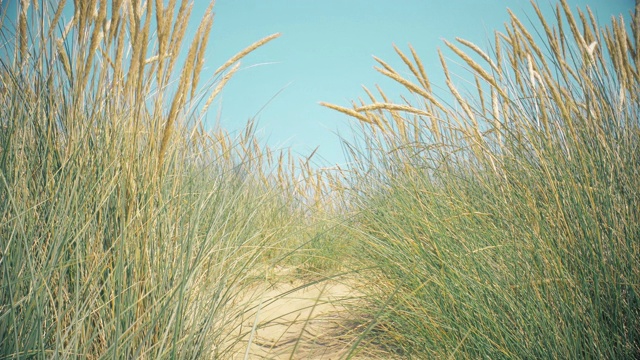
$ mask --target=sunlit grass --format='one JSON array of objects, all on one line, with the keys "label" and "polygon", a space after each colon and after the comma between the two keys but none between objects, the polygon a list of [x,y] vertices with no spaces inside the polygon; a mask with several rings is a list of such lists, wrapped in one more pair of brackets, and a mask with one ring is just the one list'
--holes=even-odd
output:
[{"label": "sunlit grass", "polygon": [[361,288],[370,290],[371,302],[362,317],[372,319],[365,341],[378,344],[404,357],[419,358],[637,358],[640,353],[640,304],[638,294],[640,287],[638,147],[640,138],[638,94],[638,17],[633,21],[631,34],[620,17],[607,29],[599,29],[590,11],[575,18],[564,1],[556,12],[566,27],[560,28],[540,15],[542,40],[537,42],[514,15],[505,32],[496,34],[493,50],[487,53],[465,40],[445,44],[467,64],[478,87],[469,93],[457,88],[441,54],[452,105],[434,94],[422,64],[412,48],[410,56],[396,49],[413,78],[406,77],[381,60],[379,71],[403,85],[417,100],[400,104],[390,103],[381,89],[377,96],[367,90],[370,104],[362,102],[350,108],[327,105],[363,122],[359,136],[348,145],[353,164],[353,207],[361,210],[351,226],[352,236],[360,241],[352,260],[378,269],[363,279]]},{"label": "sunlit grass", "polygon": [[[239,134],[204,128],[200,121],[246,55],[278,36],[274,34],[252,44],[218,68],[212,79],[200,79],[213,16],[210,7],[201,19],[191,19],[190,1],[107,2],[79,1],[72,21],[65,19],[59,3],[23,2],[16,24],[2,23],[0,111],[0,353],[2,358],[242,358],[254,330],[238,332],[241,323],[256,310],[251,294],[270,304],[287,295],[263,300],[257,290],[282,282],[278,271],[296,279],[297,290],[334,277],[368,296],[350,304],[352,318],[345,321],[341,334],[349,334],[353,357],[363,349],[382,358],[633,358],[640,356],[639,190],[638,15],[629,29],[619,18],[608,29],[599,29],[590,11],[573,16],[564,1],[557,9],[557,20],[540,17],[539,40],[514,16],[489,51],[461,39],[445,45],[470,69],[476,89],[460,88],[441,54],[449,95],[435,94],[418,54],[395,49],[408,71],[398,71],[379,58],[379,72],[405,87],[413,100],[394,104],[381,88],[350,108],[324,104],[358,120],[352,140],[344,144],[351,166],[319,169],[312,153],[302,158],[261,145],[252,122]],[[194,37],[187,44],[184,30],[189,21],[200,21]]]},{"label": "sunlit grass", "polygon": [[[82,1],[70,21],[60,16],[63,5],[24,2],[15,28],[6,20],[1,33],[10,44],[3,48],[0,150],[0,261],[1,265],[0,352],[3,358],[228,358],[245,334],[233,333],[244,313],[239,295],[267,270],[267,265],[284,257],[306,239],[298,223],[303,218],[301,200],[289,192],[293,178],[274,179],[268,172],[288,158],[259,145],[251,123],[243,134],[232,136],[223,130],[205,131],[199,123],[199,77],[212,20],[211,7],[204,15],[192,43],[183,45],[184,29],[190,18],[191,5],[186,1],[159,8],[164,2],[146,2],[146,8],[134,8],[131,2]],[[271,36],[247,48],[220,68],[208,89],[215,95],[243,56],[277,36]],[[187,53],[183,61],[179,56],[183,47]]]}]

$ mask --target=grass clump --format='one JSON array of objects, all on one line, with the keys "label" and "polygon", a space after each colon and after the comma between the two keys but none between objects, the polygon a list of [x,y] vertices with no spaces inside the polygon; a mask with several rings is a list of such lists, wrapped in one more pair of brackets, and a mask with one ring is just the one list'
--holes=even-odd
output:
[{"label": "grass clump", "polygon": [[623,18],[614,19],[610,27],[599,29],[590,10],[573,15],[565,0],[555,10],[557,24],[550,24],[532,2],[541,24],[539,43],[513,13],[505,32],[497,32],[491,55],[465,40],[445,44],[466,64],[477,87],[467,94],[457,88],[440,52],[451,103],[435,95],[421,61],[412,48],[410,56],[395,48],[412,77],[407,77],[380,59],[378,71],[404,86],[415,99],[392,103],[380,88],[377,96],[367,90],[370,102],[361,101],[350,108],[325,104],[361,121],[361,137],[348,148],[354,164],[350,207],[360,210],[350,228],[360,243],[354,260],[375,269],[361,288],[371,290],[369,337],[363,338],[409,358],[633,358],[640,356],[640,254],[637,236],[640,232],[640,184],[638,175],[640,128],[638,41],[640,14],[633,15],[630,34]]},{"label": "grass clump", "polygon": [[[3,16],[2,35],[6,43],[0,65],[2,69],[0,156],[0,349],[1,358],[222,358],[231,356],[244,334],[232,334],[243,314],[238,295],[262,272],[263,264],[283,254],[298,227],[292,225],[298,216],[292,200],[266,178],[263,153],[271,150],[259,149],[251,126],[236,139],[221,130],[207,134],[198,123],[201,115],[199,78],[213,18],[211,5],[205,13],[190,44],[183,44],[192,6],[188,1],[109,2],[94,0],[74,3],[72,19],[64,19],[65,2],[22,1],[15,26]],[[222,66],[207,86],[212,96],[203,103],[208,106],[245,55],[277,35],[254,44]],[[182,48],[187,48],[184,60],[179,57]]]}]

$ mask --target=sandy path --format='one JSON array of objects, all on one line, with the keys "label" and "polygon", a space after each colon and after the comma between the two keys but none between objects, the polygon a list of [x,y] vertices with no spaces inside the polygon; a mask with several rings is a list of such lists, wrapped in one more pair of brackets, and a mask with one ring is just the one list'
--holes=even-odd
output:
[{"label": "sandy path", "polygon": [[[345,320],[349,319],[348,305],[357,301],[359,294],[350,287],[349,283],[336,280],[324,281],[309,285],[299,280],[285,277],[275,284],[263,283],[246,296],[252,310],[248,311],[242,322],[240,332],[246,335],[238,345],[235,358],[262,359],[299,359],[320,360],[339,359],[348,354],[354,339],[355,330],[345,327]],[[368,357],[358,356],[357,359],[364,359]]]}]

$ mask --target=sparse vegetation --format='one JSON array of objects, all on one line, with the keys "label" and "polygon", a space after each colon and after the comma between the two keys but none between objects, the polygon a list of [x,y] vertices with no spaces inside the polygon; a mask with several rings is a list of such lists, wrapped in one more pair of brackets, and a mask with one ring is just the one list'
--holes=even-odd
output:
[{"label": "sparse vegetation", "polygon": [[[310,160],[261,145],[250,122],[244,133],[234,136],[221,129],[204,129],[200,120],[246,55],[278,36],[274,34],[254,43],[222,65],[211,79],[199,79],[213,18],[211,4],[192,39],[187,42],[184,30],[191,17],[190,1],[88,1],[70,3],[23,1],[16,25],[3,16],[0,98],[0,358],[248,358],[257,326],[246,328],[245,319],[279,298],[260,298],[285,266],[299,289],[346,272],[363,298],[357,301],[339,336],[351,349],[346,357],[355,357],[364,349],[383,358],[640,358],[640,249],[639,114],[640,14],[631,17],[631,32],[622,17],[601,30],[590,11],[573,14],[564,0],[556,9],[556,19],[545,19],[534,3],[540,22],[538,34],[530,33],[514,14],[504,32],[497,32],[490,51],[461,39],[445,45],[469,67],[476,89],[458,88],[441,52],[449,95],[434,92],[417,52],[396,50],[412,79],[378,58],[379,72],[405,87],[411,96],[401,103],[394,102],[379,88],[351,107],[323,104],[356,119],[353,139],[344,139],[350,168],[315,170]],[[73,9],[73,19],[63,17],[65,6]],[[292,350],[304,348],[297,340]]]}]

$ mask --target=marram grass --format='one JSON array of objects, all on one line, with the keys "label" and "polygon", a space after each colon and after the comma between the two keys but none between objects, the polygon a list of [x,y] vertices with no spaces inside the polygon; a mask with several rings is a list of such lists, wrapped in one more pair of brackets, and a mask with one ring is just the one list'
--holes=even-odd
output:
[{"label": "marram grass", "polygon": [[[114,358],[235,358],[252,334],[236,332],[248,309],[240,299],[268,267],[283,264],[312,271],[312,284],[337,272],[352,273],[368,297],[354,309],[350,333],[362,332],[348,356],[373,345],[398,358],[640,358],[640,278],[638,148],[640,133],[638,76],[640,16],[631,17],[630,29],[621,17],[601,30],[590,11],[572,14],[564,0],[557,6],[555,19],[545,19],[534,4],[541,24],[534,35],[514,15],[488,51],[460,38],[444,44],[469,67],[476,89],[459,88],[441,52],[447,95],[436,94],[424,66],[413,47],[408,54],[395,47],[406,73],[377,58],[379,72],[403,86],[415,100],[396,103],[379,87],[351,107],[324,104],[359,121],[354,142],[344,144],[351,166],[314,170],[311,160],[261,146],[254,134],[254,123],[235,138],[223,130],[205,131],[199,121],[246,55],[278,36],[266,36],[225,62],[203,86],[200,76],[213,19],[212,6],[207,9],[192,41],[184,40],[193,4],[188,1],[96,1],[22,2],[15,26],[5,17],[0,34],[6,43],[0,63],[0,280],[0,358]],[[72,20],[63,18],[65,5],[74,8]]]},{"label": "marram grass", "polygon": [[[245,335],[234,332],[244,314],[238,296],[256,279],[265,265],[285,255],[301,241],[297,219],[303,217],[296,199],[284,190],[295,184],[289,177],[276,184],[267,173],[274,155],[259,146],[250,125],[242,136],[234,138],[223,131],[205,132],[198,123],[199,77],[213,16],[209,6],[191,43],[182,44],[193,4],[188,1],[109,2],[95,1],[74,2],[72,20],[61,17],[64,2],[22,1],[16,27],[5,16],[1,34],[7,43],[0,63],[3,88],[0,97],[0,284],[0,359],[52,358],[171,359],[230,358]],[[245,55],[277,36],[273,35],[249,47],[220,68],[211,88],[229,79],[223,74]],[[184,62],[178,58],[183,47],[187,50]]]},{"label": "marram grass", "polygon": [[370,322],[363,343],[378,344],[406,358],[536,358],[638,358],[640,354],[640,183],[638,175],[640,134],[639,72],[640,14],[631,18],[631,33],[623,17],[615,18],[609,28],[599,29],[590,10],[573,14],[564,0],[555,10],[557,19],[545,19],[533,2],[540,21],[537,35],[530,33],[513,14],[504,32],[497,32],[490,52],[464,40],[444,43],[468,68],[477,87],[469,91],[456,86],[441,52],[451,106],[434,94],[422,64],[411,47],[411,58],[396,48],[411,78],[379,59],[378,71],[404,86],[416,102],[390,103],[381,88],[377,97],[366,89],[370,104],[360,103],[350,108],[326,105],[362,122],[358,139],[346,145],[352,160],[350,206],[360,211],[350,225],[351,236],[360,242],[351,260],[375,269],[362,282],[361,289],[370,289],[369,309],[361,315]]}]

